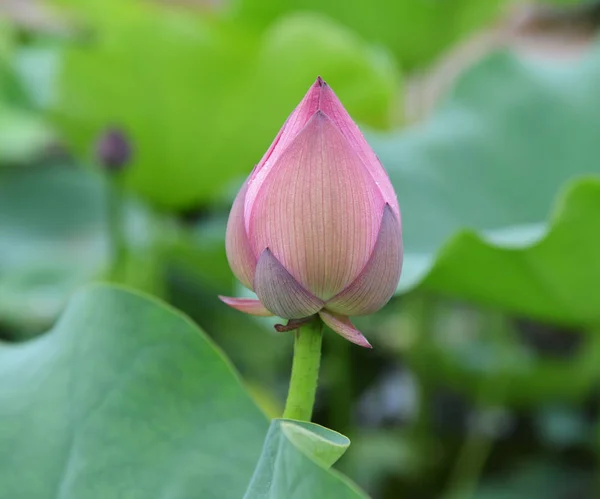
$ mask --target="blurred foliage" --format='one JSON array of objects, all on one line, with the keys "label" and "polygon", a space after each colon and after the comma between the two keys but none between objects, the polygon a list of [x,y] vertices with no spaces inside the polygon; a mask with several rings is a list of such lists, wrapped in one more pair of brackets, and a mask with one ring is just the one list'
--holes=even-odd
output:
[{"label": "blurred foliage", "polygon": [[18,78],[14,56],[14,34],[10,26],[0,18],[0,163],[22,163],[33,160],[39,154],[40,150],[48,145],[53,137],[53,133],[40,116],[32,112],[32,104],[22,83]]},{"label": "blurred foliage", "polygon": [[126,184],[161,206],[183,208],[215,198],[237,177],[246,174],[259,159],[300,96],[320,72],[332,83],[355,116],[374,126],[389,127],[398,78],[393,61],[383,48],[369,46],[351,32],[323,17],[307,15],[285,17],[260,35],[253,34],[236,24],[152,5],[111,0],[89,2],[80,8],[85,31],[78,43],[69,44],[61,57],[57,95],[50,105],[60,126],[80,152],[85,151],[95,134],[107,123],[118,123],[130,133],[137,147],[137,155],[133,166],[126,176]]},{"label": "blurred foliage", "polygon": [[[403,85],[476,31],[498,29],[524,12],[507,0],[414,0],[362,2],[242,0],[217,3],[192,0],[55,0],[46,3],[67,29],[47,30],[47,23],[12,21],[0,14],[0,338],[8,342],[39,338],[0,348],[0,413],[0,498],[45,497],[59,487],[65,497],[103,497],[108,483],[138,479],[140,498],[161,489],[175,498],[200,489],[208,497],[241,497],[252,478],[250,497],[309,497],[302,488],[286,489],[295,480],[332,497],[361,497],[352,484],[328,468],[348,446],[347,438],[318,426],[301,427],[275,421],[270,429],[248,394],[273,418],[279,415],[288,384],[292,336],[275,333],[272,320],[253,319],[226,308],[216,296],[235,292],[224,252],[225,221],[236,188],[267,148],[284,120],[319,73],[328,81],[365,132],[389,172],[403,211],[405,262],[398,295],[381,313],[355,321],[376,347],[364,352],[327,333],[315,421],[348,434],[354,443],[336,465],[376,499],[522,499],[591,499],[597,497],[600,337],[598,312],[600,189],[598,154],[600,50],[597,44],[545,58],[504,48],[464,71],[443,103],[424,122],[403,129]],[[98,133],[110,125],[120,126],[131,136],[135,161],[119,175],[102,173],[91,156]],[[166,307],[119,290],[97,287],[71,298],[85,282],[112,281],[161,297],[190,316],[219,344],[244,377],[244,390],[222,355],[203,334]],[[597,4],[565,0],[543,1],[561,7],[576,39],[578,18],[597,28]],[[207,475],[227,477],[203,490]],[[51,332],[44,334],[71,299],[68,309]],[[35,2],[24,0],[12,8],[35,9]],[[528,8],[529,22],[536,26],[536,8]],[[554,24],[564,14],[551,10]]]},{"label": "blurred foliage", "polygon": [[[413,341],[409,349],[404,347],[397,348],[411,361],[424,366],[436,365],[435,378],[441,377],[450,388],[472,400],[492,406],[507,404],[516,408],[538,407],[542,404],[561,401],[570,402],[581,400],[594,389],[597,382],[597,361],[600,355],[600,337],[595,331],[582,335],[580,331],[518,320],[488,311],[469,310],[452,303],[438,302],[422,304],[419,300],[411,300],[406,317],[408,334],[426,335]],[[431,324],[423,325],[416,313],[426,313],[436,318]],[[558,342],[557,348],[552,349],[552,341]]]},{"label": "blurred foliage", "polygon": [[430,121],[407,132],[381,138],[373,137],[373,145],[389,171],[405,213],[404,234],[406,242],[404,271],[400,289],[404,291],[420,283],[424,288],[500,307],[513,312],[565,323],[584,325],[598,323],[600,307],[597,294],[592,291],[600,278],[594,235],[600,233],[600,185],[597,178],[584,176],[600,173],[598,158],[600,151],[596,130],[600,125],[600,102],[595,97],[600,76],[600,48],[596,48],[582,60],[566,63],[521,60],[510,53],[494,54],[469,71],[458,83],[448,101]]},{"label": "blurred foliage", "polygon": [[517,499],[526,494],[528,498],[534,499],[552,497],[587,497],[586,493],[593,481],[593,476],[588,473],[583,473],[576,469],[567,469],[550,462],[526,462],[521,464],[507,477],[498,478],[480,490],[475,497],[479,499]]},{"label": "blurred foliage", "polygon": [[[74,290],[95,278],[110,278],[111,255],[112,251],[107,225],[106,207],[112,187],[103,182],[100,176],[89,174],[72,166],[46,166],[0,174],[0,254],[0,315],[4,321],[19,326],[28,332],[42,329],[54,320]],[[138,203],[128,203],[124,220],[129,251],[120,265],[118,276],[111,276],[118,281],[160,295],[161,282],[156,234],[157,229],[147,210]]]},{"label": "blurred foliage", "polygon": [[450,44],[457,41],[473,30],[492,20],[500,11],[506,0],[451,0],[447,1],[425,0],[376,0],[368,3],[360,0],[346,1],[343,8],[334,0],[294,0],[283,2],[275,0],[236,0],[232,9],[233,17],[241,19],[259,28],[263,28],[287,13],[297,11],[307,11],[323,13],[351,28],[368,40],[388,46],[402,63],[403,67],[410,68],[428,63]]}]

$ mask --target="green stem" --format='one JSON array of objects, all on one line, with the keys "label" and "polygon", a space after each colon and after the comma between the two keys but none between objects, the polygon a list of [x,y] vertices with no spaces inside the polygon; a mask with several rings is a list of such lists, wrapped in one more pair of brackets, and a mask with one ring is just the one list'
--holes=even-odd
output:
[{"label": "green stem", "polygon": [[303,326],[296,331],[293,362],[289,390],[283,417],[289,419],[311,421],[317,386],[321,352],[322,334],[322,323],[320,319],[316,318]]},{"label": "green stem", "polygon": [[106,175],[106,190],[107,225],[110,249],[110,279],[118,281],[121,276],[120,268],[126,257],[127,249],[125,232],[124,231],[124,211],[122,191],[118,182],[113,180],[110,175]]}]

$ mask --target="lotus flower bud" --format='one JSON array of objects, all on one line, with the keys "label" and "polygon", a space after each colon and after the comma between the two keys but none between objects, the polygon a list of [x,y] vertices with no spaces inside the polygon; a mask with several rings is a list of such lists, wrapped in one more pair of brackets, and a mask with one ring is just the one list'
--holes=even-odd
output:
[{"label": "lotus flower bud", "polygon": [[109,128],[101,134],[96,146],[96,154],[102,166],[110,171],[121,171],[130,160],[132,155],[131,146],[126,135],[120,129],[114,128]]},{"label": "lotus flower bud", "polygon": [[263,316],[275,315],[291,321],[280,329],[296,328],[305,319],[318,314],[331,329],[358,345],[369,347],[369,343],[350,321],[348,316],[371,314],[384,306],[394,293],[400,277],[403,255],[400,211],[394,190],[382,165],[330,87],[319,77],[298,106],[289,117],[265,155],[251,173],[235,199],[227,225],[226,250],[231,269],[241,282],[256,293],[258,300],[220,297],[230,306],[248,314]]}]

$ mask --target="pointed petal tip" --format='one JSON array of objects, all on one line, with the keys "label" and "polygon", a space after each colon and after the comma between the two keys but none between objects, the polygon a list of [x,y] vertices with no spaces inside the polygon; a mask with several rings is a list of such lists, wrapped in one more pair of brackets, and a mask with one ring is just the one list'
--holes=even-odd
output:
[{"label": "pointed petal tip", "polygon": [[331,121],[330,117],[322,110],[318,109],[308,121],[306,126],[307,128],[311,126],[311,124],[322,124]]},{"label": "pointed petal tip", "polygon": [[319,75],[316,80],[315,84],[313,85],[316,87],[322,87],[327,86],[327,84],[320,75]]},{"label": "pointed petal tip", "polygon": [[313,132],[314,134],[316,129],[322,132],[321,126],[331,124],[332,126],[337,128],[337,126],[331,118],[326,112],[321,109],[317,109],[312,115],[307,122],[305,126],[304,130]]},{"label": "pointed petal tip", "polygon": [[328,326],[335,332],[356,345],[366,348],[372,349],[372,346],[360,331],[353,325],[348,317],[325,310],[320,310],[319,315],[324,323]]},{"label": "pointed petal tip", "polygon": [[251,315],[265,317],[269,317],[274,315],[270,311],[266,309],[260,301],[255,299],[226,297],[218,294],[218,298],[227,305],[241,312]]},{"label": "pointed petal tip", "polygon": [[349,340],[351,341],[355,344],[361,347],[369,349],[373,349],[373,347],[367,339],[361,334],[361,337],[357,340],[359,341],[355,341]]},{"label": "pointed petal tip", "polygon": [[397,217],[392,206],[391,206],[389,202],[386,201],[385,204],[384,208],[384,212],[388,212],[389,214],[393,215],[394,219],[398,220],[397,219]]},{"label": "pointed petal tip", "polygon": [[373,349],[373,347],[367,339],[363,336],[362,335],[361,342],[356,344],[364,348],[371,349]]},{"label": "pointed petal tip", "polygon": [[325,119],[329,120],[330,119],[328,115],[321,109],[318,109],[315,113],[315,115],[314,116],[319,119]]}]

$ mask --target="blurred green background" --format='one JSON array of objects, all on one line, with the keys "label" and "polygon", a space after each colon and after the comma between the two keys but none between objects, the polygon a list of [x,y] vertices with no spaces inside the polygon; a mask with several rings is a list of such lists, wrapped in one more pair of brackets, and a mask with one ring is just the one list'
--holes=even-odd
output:
[{"label": "blurred green background", "polygon": [[[224,306],[216,296],[241,294],[223,253],[225,225],[234,194],[317,75],[324,76],[362,129],[388,171],[397,191],[403,216],[405,264],[397,296],[378,314],[355,321],[375,347],[367,352],[327,333],[315,421],[350,436],[353,444],[337,466],[375,498],[588,499],[600,496],[597,474],[600,445],[600,157],[600,3],[571,1],[449,0],[288,0],[4,0],[0,5],[0,337],[3,342],[22,342],[50,328],[75,290],[92,281],[113,281],[156,295],[192,317],[231,358],[260,407],[272,418],[281,415],[291,364],[292,336],[275,333],[272,321],[252,319]],[[94,153],[98,136],[111,125],[121,128],[131,140],[134,160],[121,172],[103,172]]]}]

